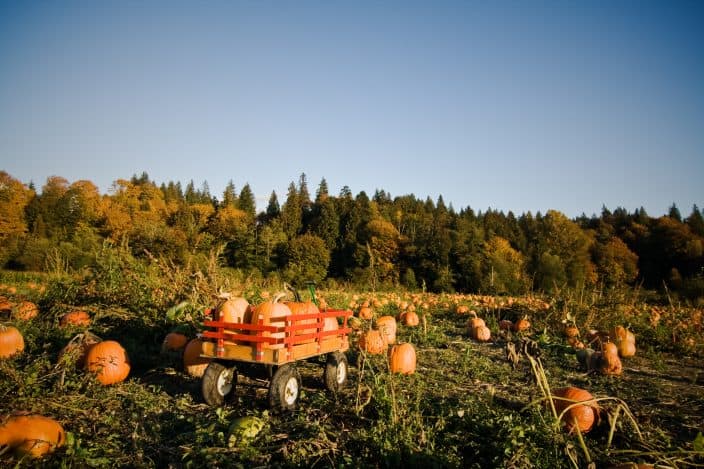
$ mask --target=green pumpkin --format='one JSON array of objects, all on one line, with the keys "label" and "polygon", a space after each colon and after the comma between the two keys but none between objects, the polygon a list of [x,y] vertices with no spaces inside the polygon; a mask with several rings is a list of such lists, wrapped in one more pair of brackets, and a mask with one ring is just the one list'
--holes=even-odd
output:
[{"label": "green pumpkin", "polygon": [[265,421],[255,416],[245,416],[233,420],[230,426],[228,434],[228,446],[231,448],[249,444],[261,431],[264,427]]}]

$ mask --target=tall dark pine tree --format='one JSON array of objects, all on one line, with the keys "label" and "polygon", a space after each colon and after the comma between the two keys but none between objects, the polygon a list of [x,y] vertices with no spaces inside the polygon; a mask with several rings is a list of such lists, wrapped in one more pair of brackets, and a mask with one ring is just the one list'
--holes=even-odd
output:
[{"label": "tall dark pine tree", "polygon": [[281,217],[282,227],[289,240],[297,236],[301,231],[303,223],[301,203],[300,202],[298,190],[293,182],[291,182],[288,189],[287,198],[281,210]]},{"label": "tall dark pine tree", "polygon": [[308,187],[306,173],[302,173],[299,178],[298,189],[298,203],[299,203],[302,215],[302,231],[306,231],[311,219],[312,209],[312,203]]},{"label": "tall dark pine tree", "polygon": [[691,215],[686,219],[687,226],[688,225],[694,234],[704,238],[704,218],[701,212],[698,208],[696,204],[694,204]]},{"label": "tall dark pine tree", "polygon": [[268,203],[266,210],[266,214],[267,220],[270,220],[276,218],[280,215],[281,211],[276,192],[272,190]]},{"label": "tall dark pine tree", "polygon": [[246,183],[240,192],[238,202],[238,208],[254,218],[256,214],[256,203],[254,195],[249,184]]}]

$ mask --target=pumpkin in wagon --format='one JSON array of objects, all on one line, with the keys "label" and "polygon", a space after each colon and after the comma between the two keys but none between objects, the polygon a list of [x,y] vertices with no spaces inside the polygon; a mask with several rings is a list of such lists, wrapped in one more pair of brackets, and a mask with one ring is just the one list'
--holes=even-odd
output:
[{"label": "pumpkin in wagon", "polygon": [[[254,325],[261,323],[266,326],[271,326],[284,327],[286,319],[292,314],[291,309],[285,304],[278,301],[286,295],[281,293],[273,297],[272,301],[262,303],[256,306],[252,314],[250,323]],[[262,337],[269,337],[277,339],[281,339],[285,338],[286,332],[277,332],[261,331]],[[263,347],[273,349],[280,349],[285,347],[284,343],[274,344],[265,343]]]}]

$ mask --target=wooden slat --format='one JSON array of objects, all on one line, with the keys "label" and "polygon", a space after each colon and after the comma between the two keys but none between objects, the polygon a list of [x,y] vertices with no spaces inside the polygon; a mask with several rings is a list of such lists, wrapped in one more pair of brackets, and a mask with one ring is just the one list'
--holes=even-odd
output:
[{"label": "wooden slat", "polygon": [[[228,323],[220,321],[205,321],[204,324],[215,329],[202,333],[203,337],[216,340],[216,342],[205,341],[203,345],[203,356],[258,363],[278,365],[335,351],[346,351],[349,347],[347,319],[353,314],[349,311],[337,310],[328,310],[317,314],[298,315],[286,317],[286,326],[278,327],[264,324],[261,315],[257,324]],[[343,317],[343,326],[335,330],[323,331],[325,317]],[[316,324],[300,324],[299,321],[307,319],[317,319]],[[273,338],[268,335],[277,332],[285,332],[284,338]],[[316,330],[309,334],[295,334],[299,330]],[[239,331],[244,333],[240,334],[231,331]]]}]

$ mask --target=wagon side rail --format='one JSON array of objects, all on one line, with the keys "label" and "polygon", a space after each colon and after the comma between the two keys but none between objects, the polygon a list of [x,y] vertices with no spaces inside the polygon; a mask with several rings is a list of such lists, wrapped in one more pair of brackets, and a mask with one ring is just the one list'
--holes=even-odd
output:
[{"label": "wagon side rail", "polygon": [[[210,320],[205,321],[204,325],[213,329],[202,332],[202,337],[213,340],[215,344],[214,356],[218,358],[228,358],[228,350],[238,346],[241,352],[242,347],[249,348],[245,352],[253,353],[255,362],[266,362],[264,350],[274,348],[283,349],[285,356],[278,353],[274,354],[274,362],[287,362],[337,350],[346,350],[349,346],[347,337],[351,330],[347,323],[353,312],[346,310],[333,310],[329,309],[319,313],[291,315],[281,319],[285,326],[265,325],[260,315],[256,324],[238,323]],[[326,318],[341,318],[343,323],[335,329],[324,330]],[[276,333],[279,337],[271,337]],[[303,322],[312,320],[316,322]]]}]

